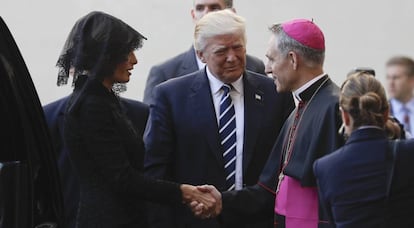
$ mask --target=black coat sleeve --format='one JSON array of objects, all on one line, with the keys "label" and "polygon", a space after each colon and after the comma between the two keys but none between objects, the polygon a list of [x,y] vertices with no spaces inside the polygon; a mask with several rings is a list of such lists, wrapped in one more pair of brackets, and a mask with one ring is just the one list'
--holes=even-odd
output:
[{"label": "black coat sleeve", "polygon": [[[154,179],[145,176],[140,171],[133,167],[126,151],[127,145],[125,136],[120,133],[120,120],[114,113],[113,108],[105,101],[101,99],[92,98],[85,100],[77,115],[69,114],[65,121],[65,130],[70,141],[71,149],[75,155],[73,157],[80,168],[80,176],[84,170],[94,170],[85,172],[86,176],[88,174],[96,175],[99,180],[104,181],[109,190],[116,194],[129,196],[132,199],[142,199],[164,203],[177,203],[181,202],[181,192],[178,184]],[[90,162],[89,164],[79,159],[87,158]],[[79,134],[83,139],[79,140],[75,134]],[[87,168],[88,164],[94,168]],[[93,181],[93,176],[88,180]],[[78,127],[75,131],[73,126]]]},{"label": "black coat sleeve", "polygon": [[233,223],[242,220],[247,223],[261,220],[266,219],[273,218],[274,214],[273,210],[274,210],[275,195],[272,191],[268,191],[265,187],[258,184],[243,188],[242,190],[234,191],[222,192],[222,199],[223,209],[221,215],[221,219],[226,223]]}]

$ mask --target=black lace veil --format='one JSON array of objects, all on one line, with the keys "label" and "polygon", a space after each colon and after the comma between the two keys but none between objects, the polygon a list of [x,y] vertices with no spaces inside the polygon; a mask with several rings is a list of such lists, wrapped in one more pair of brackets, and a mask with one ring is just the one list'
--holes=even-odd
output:
[{"label": "black lace veil", "polygon": [[[68,83],[69,75],[73,75],[73,81],[72,85],[74,85],[79,75],[84,74],[102,80],[107,77],[112,75],[117,65],[125,60],[130,52],[141,47],[144,39],[147,39],[134,29],[119,19],[102,12],[94,11],[79,19],[73,27],[67,39],[56,65],[59,69],[57,83],[58,86],[63,85]],[[127,87],[117,84],[115,90],[123,90]]]}]

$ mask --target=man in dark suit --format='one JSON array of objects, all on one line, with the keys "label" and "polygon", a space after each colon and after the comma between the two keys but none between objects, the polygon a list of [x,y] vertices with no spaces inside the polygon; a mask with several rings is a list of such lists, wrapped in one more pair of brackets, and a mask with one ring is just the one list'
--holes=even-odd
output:
[{"label": "man in dark suit", "polygon": [[[55,151],[57,152],[58,166],[62,187],[64,202],[65,223],[67,228],[74,228],[75,226],[76,217],[79,200],[79,184],[77,176],[74,169],[71,164],[69,157],[69,152],[63,141],[63,124],[66,105],[69,99],[69,95],[48,104],[43,107],[45,118],[51,134]],[[132,100],[133,99],[120,98],[122,104],[126,114],[132,122],[138,134],[142,136],[145,128],[149,113],[148,106],[138,101]],[[144,154],[140,155],[142,162]]]},{"label": "man in dark suit", "polygon": [[[293,101],[290,93],[278,94],[271,78],[246,70],[245,24],[243,19],[230,10],[222,10],[206,14],[197,24],[195,30],[195,48],[199,57],[207,65],[204,69],[160,84],[155,88],[154,101],[150,108],[150,116],[144,138],[146,150],[144,165],[145,173],[149,176],[197,185],[209,183],[221,190],[241,189],[243,186],[255,184],[282,125],[288,114],[293,109]],[[151,227],[245,227],[247,224],[237,222],[220,224],[218,219],[202,220],[195,218],[185,206],[152,210],[153,223]],[[249,227],[272,227],[272,220],[262,220]]]},{"label": "man in dark suit", "polygon": [[[155,86],[169,79],[189,74],[204,68],[204,64],[197,56],[193,45],[189,50],[182,53],[158,65],[152,67],[147,78],[146,86],[145,88],[143,102],[147,104],[151,104],[153,100],[153,91]],[[192,7],[191,13],[194,24],[203,16],[207,13],[228,8],[234,10],[232,0],[194,0],[193,9]],[[246,69],[261,74],[265,74],[264,69],[264,63],[259,59],[253,56],[247,55],[246,60]]]},{"label": "man in dark suit", "polygon": [[57,158],[58,167],[62,188],[62,193],[63,197],[65,222],[67,228],[74,228],[75,226],[77,208],[79,200],[79,187],[78,180],[70,163],[67,146],[66,148],[63,144],[63,128],[62,130],[64,113],[68,97],[64,97],[46,105],[43,108],[44,113],[46,121],[50,131],[54,149],[57,154],[56,158]]}]

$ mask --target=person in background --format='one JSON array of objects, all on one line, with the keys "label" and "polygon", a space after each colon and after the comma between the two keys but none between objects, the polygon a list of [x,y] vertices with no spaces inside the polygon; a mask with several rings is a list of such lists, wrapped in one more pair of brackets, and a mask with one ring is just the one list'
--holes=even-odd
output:
[{"label": "person in background", "polygon": [[360,72],[362,72],[372,75],[374,78],[376,74],[374,69],[369,67],[356,67],[354,68],[350,71],[347,73],[347,77],[348,77],[354,74]]},{"label": "person in background", "polygon": [[[153,91],[155,86],[169,79],[179,77],[199,70],[204,68],[205,63],[198,58],[193,45],[190,49],[158,65],[153,66],[150,70],[147,80],[145,88],[143,101],[147,104],[151,104],[153,100]],[[220,10],[227,9],[235,10],[233,7],[233,0],[193,0],[193,7],[191,10],[191,14],[194,24],[207,13]],[[262,74],[265,74],[264,69],[264,63],[259,59],[250,55],[246,55],[246,69]]]},{"label": "person in background", "polygon": [[[173,79],[159,85],[154,91],[154,101],[150,108],[150,115],[144,139],[146,149],[144,165],[146,174],[153,177],[196,185],[207,183],[215,186],[222,191],[229,190],[237,190],[256,183],[273,145],[286,118],[293,108],[294,104],[290,93],[278,93],[273,81],[268,77],[246,70],[246,43],[245,20],[231,10],[227,9],[209,13],[197,22],[194,33],[195,49],[200,60],[207,64],[204,68],[186,76]],[[254,224],[238,221],[227,222],[214,218],[204,220],[196,219],[187,208],[178,205],[161,210],[158,206],[151,210],[154,217],[152,227],[227,227],[272,227],[272,219],[258,219]]]},{"label": "person in background", "polygon": [[[389,116],[390,122],[389,120],[388,124],[392,124],[398,126],[400,130],[398,131],[388,131],[386,130],[390,139],[406,139],[408,135],[409,138],[409,132],[408,132],[404,129],[404,125],[396,118],[390,114]],[[347,74],[347,78],[356,73],[365,73],[374,77],[376,76],[375,71],[373,68],[367,67],[357,67],[348,72]],[[339,133],[345,137],[343,138],[346,138],[345,131],[345,125],[343,124],[342,123]]]},{"label": "person in background", "polygon": [[414,205],[414,173],[412,167],[414,160],[414,140],[402,140],[397,142],[394,153],[394,145],[390,144],[387,131],[397,132],[401,129],[389,123],[389,105],[385,95],[385,91],[380,82],[370,75],[364,72],[352,74],[341,86],[340,107],[342,118],[345,125],[345,131],[349,136],[345,145],[332,153],[315,161],[314,166],[314,172],[317,179],[320,200],[330,219],[337,228],[372,227],[414,227],[414,218],[410,212]]},{"label": "person in background", "polygon": [[143,142],[131,121],[126,115],[119,98],[118,93],[123,87],[115,84],[128,82],[133,68],[137,61],[133,50],[140,48],[145,37],[121,20],[103,12],[95,11],[84,16],[77,21],[69,35],[57,63],[59,68],[58,85],[67,84],[70,70],[73,70],[74,89],[66,105],[63,122],[63,130],[64,144],[68,149],[70,158],[78,175],[80,187],[80,199],[76,222],[76,228],[84,228],[147,227],[146,212],[142,200],[150,200],[167,204],[181,204],[185,202],[196,201],[206,207],[215,202],[213,198],[201,193],[193,186],[186,184],[180,184],[152,179],[142,174],[140,157],[143,153]]},{"label": "person in background", "polygon": [[57,163],[62,189],[64,209],[64,219],[65,227],[70,228],[75,228],[76,222],[76,216],[79,200],[79,185],[77,176],[72,166],[70,161],[67,147],[63,145],[64,141],[63,132],[63,118],[69,96],[66,96],[43,106],[44,115],[49,129],[54,149],[56,153]]},{"label": "person in background", "polygon": [[388,60],[386,64],[386,86],[390,99],[390,114],[398,119],[404,126],[405,131],[409,133],[405,136],[410,139],[413,135],[414,123],[414,94],[413,96],[414,88],[414,62],[411,58],[404,56],[395,56]]}]

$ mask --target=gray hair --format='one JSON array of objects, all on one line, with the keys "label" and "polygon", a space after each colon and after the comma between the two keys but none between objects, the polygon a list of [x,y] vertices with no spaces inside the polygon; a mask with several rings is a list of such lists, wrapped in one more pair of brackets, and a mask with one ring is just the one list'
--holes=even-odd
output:
[{"label": "gray hair", "polygon": [[308,47],[300,43],[286,34],[282,28],[281,24],[273,24],[269,29],[277,38],[278,36],[278,41],[277,46],[283,55],[287,56],[290,50],[297,53],[304,58],[304,60],[310,65],[308,66],[313,66],[314,64],[323,65],[325,56],[325,50],[319,50]]},{"label": "gray hair", "polygon": [[245,28],[245,20],[243,17],[239,16],[229,9],[224,9],[226,10],[222,10],[209,13],[202,17],[197,23],[195,27],[194,36],[194,46],[197,51],[204,51],[206,45],[206,39],[219,35],[234,34],[239,34],[243,36],[244,43],[246,41]]}]

